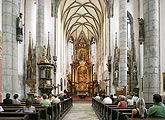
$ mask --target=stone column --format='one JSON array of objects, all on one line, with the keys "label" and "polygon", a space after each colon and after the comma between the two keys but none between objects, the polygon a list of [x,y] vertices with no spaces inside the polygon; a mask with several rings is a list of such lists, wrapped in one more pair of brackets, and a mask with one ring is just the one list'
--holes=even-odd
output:
[{"label": "stone column", "polygon": [[143,97],[145,98],[146,102],[152,102],[153,94],[156,93],[160,93],[161,86],[160,85],[161,80],[160,75],[160,40],[159,33],[160,35],[159,28],[159,21],[160,23],[159,16],[159,4],[160,0],[144,0],[144,4],[143,2],[144,8],[144,16],[145,32],[144,51],[144,70],[143,89]]},{"label": "stone column", "polygon": [[119,69],[119,86],[127,86],[127,10],[126,8],[127,0],[119,0],[119,39],[120,43],[119,47],[120,49],[120,54]]},{"label": "stone column", "polygon": [[44,0],[38,0],[37,9],[37,13],[36,18],[37,16],[36,21],[36,38],[37,52],[37,61],[38,59],[38,58],[40,55],[42,51],[42,47],[44,44]]},{"label": "stone column", "polygon": [[[36,59],[38,63],[38,59],[39,60],[42,53],[42,49],[44,44],[44,0],[38,0],[37,5],[37,11],[36,18],[37,16],[36,21]],[[39,72],[38,70],[38,66],[37,66],[36,72],[37,76],[36,74],[37,86],[38,84],[38,80],[39,80],[38,76]]]},{"label": "stone column", "polygon": [[[0,103],[2,100],[2,17],[0,17]],[[2,0],[0,0],[0,16],[2,16]]]},{"label": "stone column", "polygon": [[18,0],[3,0],[2,3],[3,8],[2,9],[2,30],[3,34],[2,39],[2,50],[3,48],[2,54],[3,58],[2,59],[2,74],[3,94],[3,98],[4,98],[6,93],[9,92],[12,94],[17,93],[18,93],[18,56],[18,45],[16,39],[16,18],[17,18],[19,13],[15,10],[18,10]]},{"label": "stone column", "polygon": [[[57,4],[54,0],[54,4],[53,2],[54,6],[54,8],[53,12],[54,16],[54,56],[56,56],[56,58],[54,62],[57,64],[57,60],[58,58],[56,52],[56,40],[57,38],[56,34],[57,28],[56,30],[57,24],[56,26],[57,22],[56,20],[57,18]],[[57,84],[56,80],[57,82],[56,77],[56,72],[54,72],[54,81],[55,89],[54,93],[56,94],[56,87],[57,89],[56,85],[57,87],[56,82]],[[53,68],[56,69],[58,68]],[[56,64],[56,66],[57,66],[57,65]]]}]

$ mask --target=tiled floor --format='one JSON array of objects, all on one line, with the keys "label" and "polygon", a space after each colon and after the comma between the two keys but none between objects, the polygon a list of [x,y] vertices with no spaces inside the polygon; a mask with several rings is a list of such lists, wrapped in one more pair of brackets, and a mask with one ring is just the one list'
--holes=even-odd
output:
[{"label": "tiled floor", "polygon": [[64,118],[63,120],[99,120],[97,116],[93,110],[92,105],[91,107],[91,102],[75,102],[77,103],[73,103],[73,107],[71,109]]}]

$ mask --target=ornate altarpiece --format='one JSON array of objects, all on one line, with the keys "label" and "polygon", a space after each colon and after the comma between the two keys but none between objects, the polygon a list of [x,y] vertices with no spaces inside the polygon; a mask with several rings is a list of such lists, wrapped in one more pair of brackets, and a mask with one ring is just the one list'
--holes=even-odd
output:
[{"label": "ornate altarpiece", "polygon": [[[129,93],[129,94],[133,94],[135,92],[134,90],[138,83],[138,79],[137,72],[138,72],[137,67],[136,56],[135,52],[136,54],[134,39],[134,34],[132,34],[131,37],[131,49],[127,49],[127,65],[128,69],[127,74],[127,81],[128,81],[127,83],[128,87],[127,89]],[[119,63],[120,57],[119,59],[120,50],[117,45],[117,34],[116,32],[115,44],[114,55],[113,70],[113,84],[117,89],[119,82]]]},{"label": "ornate altarpiece", "polygon": [[74,95],[81,94],[85,94],[89,95],[89,96],[94,94],[95,91],[96,93],[97,87],[97,80],[93,80],[93,65],[91,61],[90,50],[90,43],[88,43],[86,38],[83,32],[82,32],[79,37],[78,40],[74,46],[75,46],[75,53],[73,57],[72,58],[73,61],[71,65],[71,75],[68,75],[69,88],[68,88],[71,94]]}]

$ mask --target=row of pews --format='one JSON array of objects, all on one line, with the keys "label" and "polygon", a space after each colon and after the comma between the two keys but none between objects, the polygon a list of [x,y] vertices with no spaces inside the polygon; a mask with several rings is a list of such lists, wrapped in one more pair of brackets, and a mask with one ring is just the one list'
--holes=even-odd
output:
[{"label": "row of pews", "polygon": [[[142,120],[139,118],[131,118],[132,110],[133,109],[136,107],[133,105],[129,106],[125,108],[126,107],[117,107],[117,105],[113,104],[105,104],[101,101],[97,100],[94,98],[92,98],[92,106],[95,112],[99,118],[101,120]],[[159,118],[147,118],[144,120],[164,120],[164,117],[163,119]],[[153,103],[146,103],[146,107],[147,109],[153,105]]]},{"label": "row of pews", "polygon": [[1,103],[0,105],[3,107],[4,111],[2,112],[0,112],[0,120],[43,120],[41,119],[48,120],[62,120],[62,119],[73,105],[72,102],[72,98],[69,98],[65,100],[60,102],[61,103],[56,104],[52,104],[51,107],[43,107],[38,104],[33,104],[34,107],[35,105],[36,111],[35,113],[26,113],[22,112],[23,110],[23,106],[25,106],[25,104],[15,105],[11,104],[13,105],[5,105]]}]

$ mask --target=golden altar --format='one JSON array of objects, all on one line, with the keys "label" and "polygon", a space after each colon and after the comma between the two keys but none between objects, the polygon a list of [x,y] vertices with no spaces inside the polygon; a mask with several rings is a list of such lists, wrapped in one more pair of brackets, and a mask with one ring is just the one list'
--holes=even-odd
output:
[{"label": "golden altar", "polygon": [[90,50],[90,46],[87,42],[83,33],[82,33],[78,39],[77,43],[75,45],[75,51],[76,51],[72,60],[71,69],[71,73],[72,74],[68,75],[68,80],[69,86],[68,84],[68,89],[72,95],[85,94],[89,95],[87,96],[92,96],[93,94],[97,92],[98,81],[97,83],[97,81],[93,79],[93,64],[91,60]]}]

